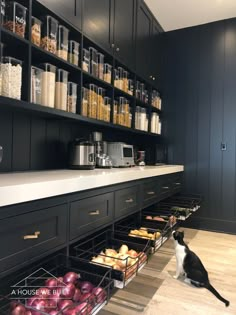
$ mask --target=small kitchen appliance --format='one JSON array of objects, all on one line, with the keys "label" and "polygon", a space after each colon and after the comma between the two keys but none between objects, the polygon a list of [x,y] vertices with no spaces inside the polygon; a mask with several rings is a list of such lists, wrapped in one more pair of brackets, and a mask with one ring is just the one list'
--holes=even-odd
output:
[{"label": "small kitchen appliance", "polygon": [[129,145],[122,142],[111,142],[109,143],[108,144],[108,154],[110,157],[112,161],[113,167],[130,167],[135,165],[134,160],[134,154],[133,145]]},{"label": "small kitchen appliance", "polygon": [[69,151],[69,168],[74,169],[91,170],[95,168],[95,147],[93,142],[87,141],[84,139],[75,139],[71,144],[70,142]]},{"label": "small kitchen appliance", "polygon": [[93,132],[92,135],[93,140],[95,144],[95,151],[96,167],[99,168],[111,168],[112,166],[112,162],[110,158],[107,154],[107,142],[103,141],[102,140],[102,133],[98,132]]},{"label": "small kitchen appliance", "polygon": [[136,164],[139,166],[143,166],[147,165],[145,163],[145,151],[138,151],[137,153],[137,157]]}]

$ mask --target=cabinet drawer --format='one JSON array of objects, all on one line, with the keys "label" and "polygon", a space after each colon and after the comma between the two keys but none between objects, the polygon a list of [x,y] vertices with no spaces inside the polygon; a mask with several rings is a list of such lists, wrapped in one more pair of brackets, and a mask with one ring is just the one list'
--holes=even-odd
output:
[{"label": "cabinet drawer", "polygon": [[16,266],[28,260],[33,259],[54,248],[65,243],[66,239],[67,205],[60,205],[54,207],[42,210],[36,211],[6,219],[0,220],[1,229],[0,230],[1,249],[0,256],[0,273]]},{"label": "cabinet drawer", "polygon": [[173,194],[180,192],[181,192],[181,191],[183,187],[183,174],[181,173],[177,173],[179,174],[172,175],[171,181],[172,191]]},{"label": "cabinet drawer", "polygon": [[160,191],[160,182],[157,180],[151,182],[142,184],[142,197],[143,195],[142,206],[145,207],[153,204],[156,202],[157,202]]},{"label": "cabinet drawer", "polygon": [[139,186],[134,186],[128,188],[119,190],[115,192],[115,218],[117,218],[121,217],[125,215],[128,215],[134,212],[139,210]]},{"label": "cabinet drawer", "polygon": [[111,193],[104,194],[84,199],[72,202],[70,209],[70,240],[71,240],[95,229],[96,228],[102,227],[102,225],[112,222],[113,219],[114,199],[112,191]]},{"label": "cabinet drawer", "polygon": [[160,177],[160,196],[159,200],[165,199],[165,198],[169,197],[172,193],[172,188],[171,179],[169,175],[165,176]]}]

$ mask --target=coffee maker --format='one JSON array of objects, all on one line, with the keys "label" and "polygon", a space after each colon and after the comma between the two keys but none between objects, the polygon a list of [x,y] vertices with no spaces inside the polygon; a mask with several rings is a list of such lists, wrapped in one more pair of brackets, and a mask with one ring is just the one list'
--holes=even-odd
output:
[{"label": "coffee maker", "polygon": [[92,139],[95,145],[95,149],[96,165],[97,168],[111,168],[112,166],[112,162],[110,158],[107,154],[107,142],[102,140],[102,133],[98,132],[93,132],[92,135]]}]

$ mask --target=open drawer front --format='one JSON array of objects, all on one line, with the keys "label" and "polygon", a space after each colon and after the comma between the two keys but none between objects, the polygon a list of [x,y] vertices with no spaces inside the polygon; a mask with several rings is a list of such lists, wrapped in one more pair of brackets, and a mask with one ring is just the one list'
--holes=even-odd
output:
[{"label": "open drawer front", "polygon": [[147,262],[148,257],[151,252],[150,242],[148,240],[140,242],[133,242],[132,238],[127,237],[125,238],[117,233],[116,234],[112,231],[108,230],[94,235],[89,239],[82,241],[80,241],[78,245],[74,247],[76,256],[77,257],[84,259],[95,265],[103,266],[106,269],[112,267],[111,276],[114,281],[115,287],[123,288],[134,278],[138,271],[142,269]]}]

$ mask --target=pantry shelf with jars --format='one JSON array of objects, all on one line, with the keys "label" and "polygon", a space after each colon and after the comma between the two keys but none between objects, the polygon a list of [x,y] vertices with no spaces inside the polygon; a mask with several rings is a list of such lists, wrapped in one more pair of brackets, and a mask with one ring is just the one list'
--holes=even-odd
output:
[{"label": "pantry shelf with jars", "polygon": [[117,130],[151,136],[160,136],[162,115],[161,108],[161,98],[158,92],[148,83],[138,76],[125,65],[121,64],[116,58],[101,47],[94,43],[81,32],[59,17],[35,0],[20,0],[7,2],[1,14],[0,33],[0,55],[1,59],[0,90],[0,108],[14,107],[17,111],[31,111],[37,114],[53,119],[67,119]]}]

